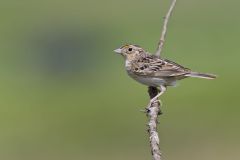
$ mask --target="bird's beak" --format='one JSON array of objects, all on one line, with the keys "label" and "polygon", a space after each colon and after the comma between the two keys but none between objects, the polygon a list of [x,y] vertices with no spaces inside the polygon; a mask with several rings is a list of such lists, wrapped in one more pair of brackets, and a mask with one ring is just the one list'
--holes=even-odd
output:
[{"label": "bird's beak", "polygon": [[117,48],[119,49],[116,49],[113,51],[119,54],[121,54],[122,50],[123,49]]}]

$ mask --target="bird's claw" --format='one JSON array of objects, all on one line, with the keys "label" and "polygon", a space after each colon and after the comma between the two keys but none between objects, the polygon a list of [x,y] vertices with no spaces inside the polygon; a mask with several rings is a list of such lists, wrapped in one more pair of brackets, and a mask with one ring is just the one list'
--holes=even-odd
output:
[{"label": "bird's claw", "polygon": [[[150,102],[146,108],[139,111],[146,113],[149,113],[150,112],[150,108],[151,108],[153,103],[159,102],[161,106],[162,102],[160,100],[156,99],[157,100],[150,100]],[[159,115],[162,114],[160,111]]]},{"label": "bird's claw", "polygon": [[147,108],[140,110],[141,112],[148,113],[150,112],[150,110],[147,106]]}]

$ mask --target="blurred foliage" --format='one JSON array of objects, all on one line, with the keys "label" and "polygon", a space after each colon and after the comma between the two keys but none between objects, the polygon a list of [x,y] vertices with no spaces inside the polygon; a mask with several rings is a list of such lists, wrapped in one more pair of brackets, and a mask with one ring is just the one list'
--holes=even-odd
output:
[{"label": "blurred foliage", "polygon": [[[91,160],[96,159],[110,160],[151,159],[145,130],[146,116],[139,111],[148,103],[147,88],[130,79],[125,73],[122,57],[114,54],[113,50],[125,43],[139,44],[147,50],[154,52],[159,37],[162,18],[168,8],[170,2],[157,0],[150,1],[84,0],[77,1],[73,0],[12,1],[2,0],[0,7],[0,66],[1,77],[0,82],[1,93],[0,110],[0,159],[10,160],[71,159]],[[178,87],[169,89],[162,99],[164,105],[159,128],[164,159],[183,159],[208,160],[239,159],[240,140],[239,115],[239,88],[239,50],[238,46],[240,31],[239,2],[232,0],[228,1],[220,0],[209,1],[205,0],[183,0],[178,2],[169,26],[166,44],[162,56],[184,65],[197,71],[214,73],[220,76],[216,80],[212,81],[197,79],[187,79],[182,81]]]}]

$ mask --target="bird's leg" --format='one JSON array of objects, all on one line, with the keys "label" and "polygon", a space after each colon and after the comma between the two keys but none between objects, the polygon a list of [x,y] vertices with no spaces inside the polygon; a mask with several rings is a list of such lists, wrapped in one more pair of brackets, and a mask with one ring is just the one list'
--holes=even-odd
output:
[{"label": "bird's leg", "polygon": [[166,87],[162,85],[160,87],[160,91],[156,96],[151,99],[149,104],[147,108],[147,109],[151,107],[152,103],[153,103],[166,91]]}]

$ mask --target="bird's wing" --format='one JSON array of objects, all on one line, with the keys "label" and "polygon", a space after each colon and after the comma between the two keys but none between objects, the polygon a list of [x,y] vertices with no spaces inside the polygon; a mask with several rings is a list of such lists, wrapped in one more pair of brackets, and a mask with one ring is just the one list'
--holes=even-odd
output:
[{"label": "bird's wing", "polygon": [[147,55],[145,56],[140,58],[132,62],[132,66],[131,69],[133,73],[139,75],[143,76],[162,77],[171,77],[182,76],[186,74],[190,73],[190,69],[188,69],[176,63],[169,60],[163,59],[161,59],[153,55]]}]

